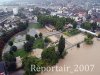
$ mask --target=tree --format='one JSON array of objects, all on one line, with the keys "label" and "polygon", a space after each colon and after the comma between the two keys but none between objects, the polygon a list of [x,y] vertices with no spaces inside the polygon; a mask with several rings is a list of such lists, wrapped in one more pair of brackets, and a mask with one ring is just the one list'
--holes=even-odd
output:
[{"label": "tree", "polygon": [[92,30],[94,33],[97,27],[97,23],[95,22],[94,22],[90,25],[92,25]]},{"label": "tree", "polygon": [[30,41],[31,37],[31,36],[27,34],[26,37],[26,41]]},{"label": "tree", "polygon": [[3,59],[6,63],[8,72],[9,71],[15,71],[16,69],[16,57],[13,55],[9,53],[5,53],[3,57]]},{"label": "tree", "polygon": [[66,22],[69,23],[73,23],[74,20],[70,18],[66,18]]},{"label": "tree", "polygon": [[85,43],[89,45],[93,44],[93,43],[92,39],[87,37],[87,38],[84,39]]},{"label": "tree", "polygon": [[32,35],[29,41],[32,43],[34,43],[35,39]]},{"label": "tree", "polygon": [[39,33],[39,37],[42,38],[43,36],[43,34],[41,33]]},{"label": "tree", "polygon": [[59,42],[58,46],[58,50],[60,54],[60,57],[64,51],[65,47],[65,38],[62,37],[64,36],[61,36]]},{"label": "tree", "polygon": [[3,58],[3,60],[9,62],[14,60],[15,56],[9,53],[4,53]]},{"label": "tree", "polygon": [[38,36],[39,35],[35,34],[35,38],[38,38]]},{"label": "tree", "polygon": [[11,46],[10,51],[15,52],[17,51],[17,47],[15,46]]},{"label": "tree", "polygon": [[62,30],[63,28],[63,24],[58,18],[58,21],[56,23],[56,29],[58,30]]},{"label": "tree", "polygon": [[45,37],[44,42],[47,43],[51,42],[51,40],[47,37]]},{"label": "tree", "polygon": [[24,30],[29,26],[27,25],[29,24],[27,20],[24,24],[23,22],[18,23],[18,26],[19,30]]},{"label": "tree", "polygon": [[8,43],[9,46],[12,46],[13,44],[12,40],[11,42],[10,40]]},{"label": "tree", "polygon": [[91,24],[92,23],[86,22],[82,24],[82,28],[89,30],[91,30],[92,26]]},{"label": "tree", "polygon": [[76,29],[77,25],[77,22],[74,21],[73,24],[73,29]]},{"label": "tree", "polygon": [[35,39],[33,36],[27,35],[26,36],[27,43],[28,42],[34,43]]},{"label": "tree", "polygon": [[[39,70],[36,69],[42,66],[43,68],[43,62],[39,59],[35,57],[26,57],[24,58],[23,59],[23,63],[25,74],[26,75],[35,75],[37,73],[43,71],[41,69]],[[30,67],[31,69],[31,65],[33,65],[33,67],[32,71],[31,71]],[[35,69],[34,67],[35,65]]]},{"label": "tree", "polygon": [[38,21],[41,25],[46,26],[44,25],[50,24],[54,26],[57,30],[62,30],[64,25],[65,25],[66,21],[66,18],[63,17],[61,18],[57,16],[49,16],[39,15],[38,17]]},{"label": "tree", "polygon": [[47,63],[51,65],[55,65],[58,61],[58,57],[56,52],[55,51],[55,47],[49,47],[45,49],[44,49],[41,55],[42,59],[43,60],[47,62]]},{"label": "tree", "polygon": [[85,43],[90,45],[93,44],[93,40],[92,40],[94,36],[90,34],[87,34],[87,37],[84,39]]},{"label": "tree", "polygon": [[24,45],[24,50],[28,52],[30,52],[32,50],[33,44],[30,42],[26,42]]},{"label": "tree", "polygon": [[91,34],[87,34],[87,37],[91,39],[93,39],[95,37]]}]

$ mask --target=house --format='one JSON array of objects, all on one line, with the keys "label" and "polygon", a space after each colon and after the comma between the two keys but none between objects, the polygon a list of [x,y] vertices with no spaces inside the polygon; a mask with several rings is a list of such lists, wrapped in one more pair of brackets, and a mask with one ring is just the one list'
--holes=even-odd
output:
[{"label": "house", "polygon": [[86,12],[79,12],[78,15],[80,18],[84,17],[86,14]]},{"label": "house", "polygon": [[17,57],[16,58],[16,67],[17,69],[22,67],[22,60],[20,56],[19,56]]},{"label": "house", "polygon": [[95,20],[97,23],[98,27],[100,27],[100,18]]},{"label": "house", "polygon": [[65,27],[63,28],[70,29],[68,28],[73,28],[73,25],[69,23],[70,24],[65,24]]},{"label": "house", "polygon": [[45,27],[48,31],[53,32],[55,29],[55,27],[49,24],[47,25],[45,25]]}]

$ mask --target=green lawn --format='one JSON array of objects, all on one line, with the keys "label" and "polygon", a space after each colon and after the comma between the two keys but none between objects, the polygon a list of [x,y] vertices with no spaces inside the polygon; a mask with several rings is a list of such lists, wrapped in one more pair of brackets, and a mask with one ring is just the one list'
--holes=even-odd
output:
[{"label": "green lawn", "polygon": [[37,23],[33,24],[30,24],[29,28],[33,28],[38,29],[43,27],[41,24]]},{"label": "green lawn", "polygon": [[37,48],[44,48],[44,40],[41,38],[37,39],[36,39],[34,43],[34,46],[32,47]]},{"label": "green lawn", "polygon": [[62,33],[67,36],[71,36],[67,31],[65,32]]},{"label": "green lawn", "polygon": [[72,30],[64,32],[62,33],[68,36],[72,36],[77,34],[80,33],[77,29],[72,29]]},{"label": "green lawn", "polygon": [[24,57],[28,55],[28,53],[22,49],[18,50],[13,54],[17,57],[17,56]]}]

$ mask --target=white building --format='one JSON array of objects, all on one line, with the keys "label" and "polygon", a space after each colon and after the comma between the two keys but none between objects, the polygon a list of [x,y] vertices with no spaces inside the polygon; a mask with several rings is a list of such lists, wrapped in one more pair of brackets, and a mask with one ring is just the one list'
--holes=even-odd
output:
[{"label": "white building", "polygon": [[91,15],[92,14],[92,10],[89,10],[88,13],[89,14]]},{"label": "white building", "polygon": [[29,11],[32,12],[34,10],[30,8],[29,7]]},{"label": "white building", "polygon": [[17,15],[18,13],[18,8],[13,8],[13,15]]}]

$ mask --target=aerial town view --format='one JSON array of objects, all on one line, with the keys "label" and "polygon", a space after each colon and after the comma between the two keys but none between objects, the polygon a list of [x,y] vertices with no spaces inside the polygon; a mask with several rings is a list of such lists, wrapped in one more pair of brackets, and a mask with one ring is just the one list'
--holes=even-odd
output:
[{"label": "aerial town view", "polygon": [[100,73],[100,0],[0,0],[0,75],[99,75]]}]

